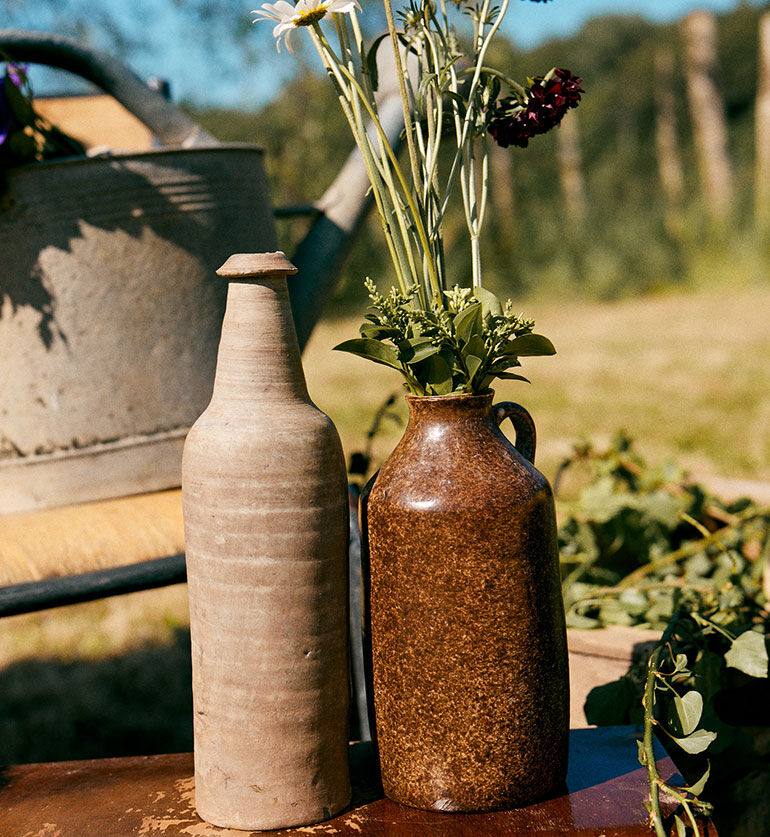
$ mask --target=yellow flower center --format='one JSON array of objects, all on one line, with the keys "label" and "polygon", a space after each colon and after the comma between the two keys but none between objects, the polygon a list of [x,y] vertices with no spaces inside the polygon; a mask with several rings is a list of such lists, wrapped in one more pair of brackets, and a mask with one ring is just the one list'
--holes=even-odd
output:
[{"label": "yellow flower center", "polygon": [[293,19],[294,26],[309,26],[323,18],[327,14],[327,9],[323,6],[306,11],[302,13]]}]

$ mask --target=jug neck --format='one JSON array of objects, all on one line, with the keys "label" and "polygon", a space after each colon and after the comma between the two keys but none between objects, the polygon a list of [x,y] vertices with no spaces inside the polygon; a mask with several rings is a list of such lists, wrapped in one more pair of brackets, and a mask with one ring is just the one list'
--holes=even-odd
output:
[{"label": "jug neck", "polygon": [[[231,259],[219,272],[228,279],[227,300],[218,354],[213,396],[213,400],[224,398],[245,402],[257,399],[264,401],[309,400],[289,299],[286,278],[287,269],[264,271],[256,275],[232,275],[224,271]],[[285,263],[293,271],[293,267],[283,258]]]},{"label": "jug neck", "polygon": [[492,402],[494,394],[491,389],[480,394],[460,394],[441,396],[425,396],[405,395],[409,410],[409,420],[406,432],[422,432],[431,427],[439,428],[443,425],[456,423],[485,424],[494,425],[491,413]]}]

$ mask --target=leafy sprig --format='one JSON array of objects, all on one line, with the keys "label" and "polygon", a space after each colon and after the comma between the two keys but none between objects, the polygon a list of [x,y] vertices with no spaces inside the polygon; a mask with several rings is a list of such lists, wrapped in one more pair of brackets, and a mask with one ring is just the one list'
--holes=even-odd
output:
[{"label": "leafy sprig", "polygon": [[589,469],[590,475],[573,500],[562,503],[562,522],[559,535],[567,624],[572,627],[592,628],[608,624],[635,625],[663,630],[679,608],[705,609],[730,606],[762,589],[764,558],[770,549],[770,510],[746,499],[725,504],[700,485],[689,481],[680,467],[670,463],[652,468],[637,454],[627,436],[620,434],[605,452],[582,447],[565,463],[554,484],[559,494],[564,477],[572,470]]},{"label": "leafy sprig", "polygon": [[520,357],[550,355],[556,353],[552,343],[544,336],[533,333],[534,321],[514,311],[510,299],[503,305],[493,293],[483,288],[461,288],[456,286],[444,293],[444,305],[433,304],[426,309],[417,304],[418,289],[415,285],[404,292],[392,287],[386,296],[380,294],[372,281],[366,280],[371,303],[360,331],[361,337],[340,343],[334,349],[351,353],[398,370],[404,376],[407,388],[415,395],[442,395],[485,391],[495,378],[528,380],[511,370],[521,366]]},{"label": "leafy sprig", "polygon": [[[769,627],[767,609],[758,601],[749,599],[734,607],[719,607],[703,612],[686,609],[677,612],[649,658],[642,702],[644,731],[643,740],[639,743],[639,762],[647,769],[649,780],[649,797],[646,805],[657,837],[667,837],[669,833],[660,806],[660,794],[667,794],[679,802],[681,810],[673,815],[673,825],[678,836],[699,835],[697,816],[711,816],[715,810],[713,805],[701,798],[712,776],[712,766],[706,754],[709,750],[722,751],[721,760],[733,737],[733,729],[720,718],[715,706],[728,691],[735,672],[746,680],[768,679],[768,656],[765,638]],[[689,767],[694,779],[684,786],[664,781],[658,772],[653,751],[653,738],[656,731],[668,746],[690,757]]]}]

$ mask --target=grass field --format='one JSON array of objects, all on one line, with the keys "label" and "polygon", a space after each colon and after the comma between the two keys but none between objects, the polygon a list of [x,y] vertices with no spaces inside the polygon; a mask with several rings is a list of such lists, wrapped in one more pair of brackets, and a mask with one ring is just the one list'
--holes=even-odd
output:
[{"label": "grass field", "polygon": [[[521,401],[532,413],[539,428],[539,465],[549,478],[574,441],[587,438],[601,445],[622,427],[636,440],[639,452],[651,463],[672,458],[689,467],[700,480],[722,475],[770,482],[770,285],[725,291],[714,290],[608,304],[551,301],[529,304],[528,311],[559,349],[556,357],[527,360],[523,371],[534,383],[499,386],[497,398]],[[0,621],[0,763],[188,749],[192,747],[188,618],[184,585]],[[401,390],[398,376],[387,369],[329,349],[333,344],[356,334],[357,321],[322,322],[306,352],[305,363],[311,396],[336,421],[347,453],[363,448],[375,411],[389,394]],[[385,456],[402,431],[393,421],[376,440],[376,458]]]}]

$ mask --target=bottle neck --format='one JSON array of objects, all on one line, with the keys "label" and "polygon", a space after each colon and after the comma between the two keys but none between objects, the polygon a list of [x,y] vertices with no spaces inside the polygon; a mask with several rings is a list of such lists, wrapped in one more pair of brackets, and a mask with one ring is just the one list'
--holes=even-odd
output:
[{"label": "bottle neck", "polygon": [[213,396],[213,400],[226,398],[230,401],[260,399],[266,401],[309,400],[298,344],[292,317],[285,275],[272,274],[268,276],[230,280],[218,354]]}]

